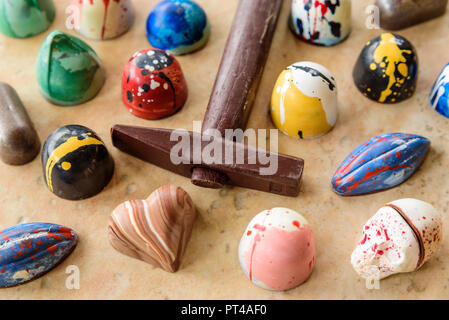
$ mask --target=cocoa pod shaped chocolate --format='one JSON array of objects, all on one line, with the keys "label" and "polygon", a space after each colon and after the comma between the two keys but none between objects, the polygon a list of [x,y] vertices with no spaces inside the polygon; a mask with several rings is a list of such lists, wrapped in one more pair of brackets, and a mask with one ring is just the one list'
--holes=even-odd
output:
[{"label": "cocoa pod shaped chocolate", "polygon": [[77,244],[78,238],[75,232],[70,228],[59,225],[47,223],[27,223],[10,227],[5,229],[0,232],[0,287],[10,287],[22,284],[33,280],[47,273],[61,262],[73,251]]},{"label": "cocoa pod shaped chocolate", "polygon": [[400,184],[407,180],[420,166],[423,162],[430,148],[430,141],[426,138],[417,135],[402,133],[387,133],[372,138],[359,146],[345,159],[336,172],[332,180],[333,189],[339,194],[345,196],[359,195],[371,193],[391,188]]},{"label": "cocoa pod shaped chocolate", "polygon": [[197,215],[194,205],[189,195],[182,189],[178,187],[167,185],[156,190],[145,200],[126,201],[118,206],[113,212],[109,221],[109,241],[113,248],[125,255],[141,260],[170,272],[174,272],[178,270],[192,231]]}]

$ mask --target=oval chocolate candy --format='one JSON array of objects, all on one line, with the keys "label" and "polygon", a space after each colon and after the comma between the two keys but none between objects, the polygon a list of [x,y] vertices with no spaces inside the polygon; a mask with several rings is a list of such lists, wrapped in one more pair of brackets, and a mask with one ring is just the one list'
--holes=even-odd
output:
[{"label": "oval chocolate candy", "polygon": [[22,165],[31,161],[36,157],[40,150],[40,141],[36,131],[20,98],[15,90],[8,84],[0,82],[0,157],[3,162],[10,165]]},{"label": "oval chocolate candy", "polygon": [[402,133],[388,133],[374,137],[360,145],[345,159],[336,172],[332,180],[333,189],[339,194],[345,196],[361,195],[380,191],[394,187],[404,182],[420,167],[429,151],[430,147],[430,141],[426,138],[417,135]]},{"label": "oval chocolate candy", "polygon": [[22,284],[33,280],[47,273],[61,262],[73,251],[77,244],[78,238],[75,232],[71,229],[60,225],[45,223],[26,223],[7,228],[0,232],[0,287],[10,287]]}]

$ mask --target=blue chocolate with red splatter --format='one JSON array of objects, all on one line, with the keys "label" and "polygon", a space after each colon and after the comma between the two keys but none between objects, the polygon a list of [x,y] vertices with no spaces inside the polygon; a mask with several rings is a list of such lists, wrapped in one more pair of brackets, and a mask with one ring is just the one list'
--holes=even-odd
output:
[{"label": "blue chocolate with red splatter", "polygon": [[153,47],[161,49],[175,55],[180,55],[189,53],[197,50],[201,48],[207,43],[210,33],[210,25],[204,11],[199,5],[192,1],[188,0],[163,0],[157,4],[150,14],[147,21],[147,36],[149,41]]},{"label": "blue chocolate with red splatter", "polygon": [[360,145],[345,159],[336,172],[332,180],[333,189],[339,194],[345,196],[361,195],[380,191],[394,187],[402,183],[412,176],[415,171],[420,167],[429,151],[430,147],[430,141],[426,138],[417,135],[401,133],[388,133],[374,137]]},{"label": "blue chocolate with red splatter", "polygon": [[72,229],[60,225],[45,223],[26,223],[7,228],[0,232],[0,287],[10,287],[22,284],[33,280],[47,273],[61,262],[73,251],[77,244],[78,238],[76,234]]}]

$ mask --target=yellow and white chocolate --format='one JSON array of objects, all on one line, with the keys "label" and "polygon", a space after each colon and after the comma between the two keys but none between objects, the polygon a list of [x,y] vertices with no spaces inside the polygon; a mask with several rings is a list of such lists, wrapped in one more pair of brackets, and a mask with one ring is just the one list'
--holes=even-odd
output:
[{"label": "yellow and white chocolate", "polygon": [[314,138],[322,135],[330,131],[334,126],[337,120],[338,112],[338,108],[337,89],[335,79],[329,70],[319,64],[311,62],[298,62],[288,67],[280,74],[274,88],[272,95],[270,113],[275,126],[284,133],[292,137],[298,137],[302,139]]}]

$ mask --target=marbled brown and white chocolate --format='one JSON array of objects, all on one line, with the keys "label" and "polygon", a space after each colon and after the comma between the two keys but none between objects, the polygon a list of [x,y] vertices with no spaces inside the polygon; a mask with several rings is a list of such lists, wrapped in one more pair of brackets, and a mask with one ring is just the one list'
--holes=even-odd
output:
[{"label": "marbled brown and white chocolate", "polygon": [[111,215],[109,223],[109,241],[113,248],[122,253],[134,258],[139,259],[170,272],[174,272],[178,270],[193,228],[194,223],[197,216],[196,210],[190,197],[182,188],[170,185],[166,185],[156,190],[145,200],[126,201],[118,206]]}]

